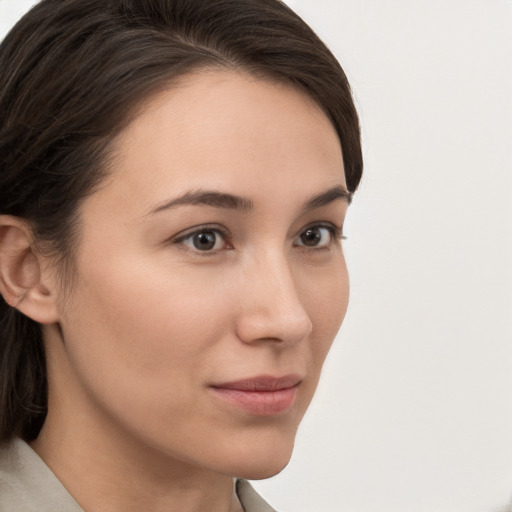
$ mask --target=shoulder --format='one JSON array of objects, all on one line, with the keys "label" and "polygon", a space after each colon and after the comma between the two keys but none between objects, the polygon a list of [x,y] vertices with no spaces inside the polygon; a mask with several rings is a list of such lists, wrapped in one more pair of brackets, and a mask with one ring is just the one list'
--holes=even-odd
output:
[{"label": "shoulder", "polygon": [[19,439],[0,445],[0,512],[54,512],[58,510],[65,510],[69,512],[83,512],[52,472],[27,443]]},{"label": "shoulder", "polygon": [[268,504],[254,489],[248,481],[244,480],[237,480],[236,487],[237,494],[245,512],[278,512]]},{"label": "shoulder", "polygon": [[20,477],[24,470],[24,463],[21,454],[23,450],[20,440],[17,439],[0,445],[0,511],[15,510],[22,510],[20,511],[30,510],[23,483],[23,478]]}]

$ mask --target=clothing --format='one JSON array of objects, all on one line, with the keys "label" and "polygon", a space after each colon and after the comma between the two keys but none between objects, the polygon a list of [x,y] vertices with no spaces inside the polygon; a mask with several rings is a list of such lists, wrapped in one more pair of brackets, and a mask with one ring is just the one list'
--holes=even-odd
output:
[{"label": "clothing", "polygon": [[[84,512],[45,463],[28,444],[18,438],[0,448],[0,512]],[[236,484],[236,491],[245,512],[277,512],[261,498],[246,480],[238,480]]]}]

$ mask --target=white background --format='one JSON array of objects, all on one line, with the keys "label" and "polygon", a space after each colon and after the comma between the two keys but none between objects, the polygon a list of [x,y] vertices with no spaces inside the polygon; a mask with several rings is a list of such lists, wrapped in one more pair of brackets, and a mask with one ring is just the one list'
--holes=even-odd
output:
[{"label": "white background", "polygon": [[[366,175],[349,213],[346,248],[352,283],[351,307],[327,363],[318,394],[300,430],[292,463],[279,477],[254,484],[279,512],[495,512],[507,505],[512,488],[512,0],[288,0],[289,4],[305,18],[338,56],[352,84],[362,122]],[[32,1],[0,0],[0,32],[2,36]]]}]

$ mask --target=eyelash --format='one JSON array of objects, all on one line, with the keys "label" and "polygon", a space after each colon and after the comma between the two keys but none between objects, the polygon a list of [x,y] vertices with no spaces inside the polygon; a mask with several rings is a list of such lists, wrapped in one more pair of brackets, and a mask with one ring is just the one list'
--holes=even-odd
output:
[{"label": "eyelash", "polygon": [[[226,230],[217,225],[203,225],[175,239],[173,243],[177,244],[188,245],[184,242],[198,234],[211,232],[221,236],[224,241],[224,244],[229,243],[231,238],[231,234]],[[219,249],[213,250],[202,251],[196,248],[189,247],[187,248],[201,256],[211,256],[217,254],[219,251]]]},{"label": "eyelash", "polygon": [[[342,233],[342,229],[332,224],[328,223],[329,224],[321,223],[317,223],[305,227],[301,231],[297,236],[298,238],[307,231],[311,229],[317,228],[324,229],[328,230],[331,236],[331,239],[328,245],[330,246],[335,240],[345,240],[346,238]],[[329,246],[313,246],[310,248],[319,250],[327,248]],[[304,244],[298,244],[295,246],[308,248],[308,246]]]},{"label": "eyelash", "polygon": [[[216,254],[220,251],[225,249],[224,247],[220,249],[200,250],[185,243],[188,240],[192,240],[195,235],[209,233],[213,233],[221,236],[225,244],[230,244],[231,240],[231,235],[229,231],[217,225],[203,225],[183,235],[179,236],[172,241],[173,244],[181,244],[187,246],[192,251],[198,255],[203,256],[211,256]],[[330,223],[317,223],[306,226],[302,229],[296,238],[298,238],[308,230],[316,228],[322,229],[326,229],[330,232],[331,239],[327,245],[317,246],[308,246],[305,244],[298,244],[294,243],[294,247],[299,247],[308,250],[322,250],[330,247],[335,240],[346,240],[346,238],[342,233],[342,229]],[[232,246],[226,250],[234,249]]]}]

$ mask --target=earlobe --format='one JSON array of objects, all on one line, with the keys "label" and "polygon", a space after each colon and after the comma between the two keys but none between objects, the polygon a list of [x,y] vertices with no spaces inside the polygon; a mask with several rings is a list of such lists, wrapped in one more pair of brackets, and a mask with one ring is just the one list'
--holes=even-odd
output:
[{"label": "earlobe", "polygon": [[39,323],[47,324],[58,322],[58,314],[53,294],[43,280],[41,262],[43,258],[35,252],[31,232],[26,222],[16,217],[3,215],[0,218],[0,292],[8,304]]}]

